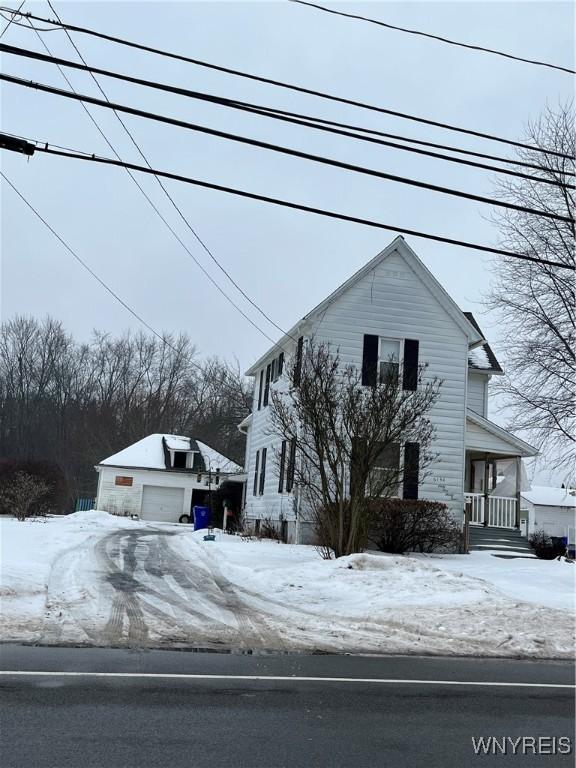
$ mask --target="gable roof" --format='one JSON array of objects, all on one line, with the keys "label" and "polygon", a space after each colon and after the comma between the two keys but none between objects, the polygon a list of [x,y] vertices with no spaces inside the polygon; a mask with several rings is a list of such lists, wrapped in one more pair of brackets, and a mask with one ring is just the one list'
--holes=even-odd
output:
[{"label": "gable roof", "polygon": [[[484,341],[480,346],[469,350],[468,359],[470,369],[476,370],[484,373],[497,374],[503,374],[504,372],[488,342]],[[484,336],[476,320],[471,312],[462,312],[466,317],[482,336]]]},{"label": "gable roof", "polygon": [[[539,452],[538,449],[486,418],[468,408],[467,407],[466,416],[467,420],[471,422],[495,437],[511,445],[514,449],[518,450],[518,455],[525,457],[537,456]],[[465,446],[469,448],[468,439]]]},{"label": "gable roof", "polygon": [[305,325],[326,309],[350,288],[376,268],[396,250],[408,261],[409,265],[428,287],[450,315],[468,337],[470,347],[476,347],[484,341],[481,331],[462,311],[401,235],[399,235],[385,248],[296,323],[274,346],[269,348],[247,371],[245,375],[255,375],[262,365],[273,353],[282,351],[288,344],[302,334],[301,332]]},{"label": "gable roof", "polygon": [[165,449],[180,451],[197,451],[202,458],[203,464],[202,470],[208,467],[213,471],[218,469],[222,472],[237,474],[244,471],[241,467],[206,444],[189,437],[167,434],[152,434],[123,449],[115,454],[101,461],[98,466],[108,466],[163,470],[171,469],[168,463]]}]

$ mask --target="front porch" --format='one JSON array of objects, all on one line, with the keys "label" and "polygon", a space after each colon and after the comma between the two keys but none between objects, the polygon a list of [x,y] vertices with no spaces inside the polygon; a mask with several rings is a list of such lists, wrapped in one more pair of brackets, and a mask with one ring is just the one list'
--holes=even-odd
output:
[{"label": "front porch", "polygon": [[[466,436],[465,499],[466,523],[471,526],[481,526],[493,528],[521,530],[521,491],[526,489],[529,485],[521,459],[537,454],[536,449],[492,422],[468,410]],[[526,535],[525,529],[521,534]]]}]

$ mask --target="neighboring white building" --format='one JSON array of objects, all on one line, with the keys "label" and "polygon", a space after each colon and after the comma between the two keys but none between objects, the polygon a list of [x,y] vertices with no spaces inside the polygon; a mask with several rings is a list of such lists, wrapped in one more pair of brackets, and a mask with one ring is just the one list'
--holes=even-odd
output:
[{"label": "neighboring white building", "polygon": [[[375,380],[380,362],[396,358],[405,389],[415,388],[415,373],[419,363],[428,363],[425,377],[439,376],[444,382],[430,416],[436,429],[434,449],[439,458],[418,483],[404,484],[404,494],[445,502],[458,520],[462,518],[465,502],[469,503],[473,523],[514,527],[518,524],[521,458],[535,455],[537,450],[487,419],[489,378],[503,372],[472,315],[462,312],[401,236],[392,243],[304,317],[279,342],[256,361],[246,374],[255,378],[252,414],[239,427],[247,436],[245,467],[247,474],[245,518],[253,522],[267,518],[280,522],[287,540],[310,541],[312,529],[303,509],[298,509],[298,490],[292,487],[291,464],[299,459],[273,435],[270,422],[269,393],[282,379],[285,356],[301,355],[307,338],[339,350],[342,363],[372,370]],[[497,483],[496,461],[513,458],[518,479],[516,491],[504,499],[491,494]],[[418,476],[418,451],[412,446],[402,446],[398,460],[411,477]],[[277,466],[284,467],[281,478]]]},{"label": "neighboring white building", "polygon": [[97,509],[120,515],[137,515],[143,519],[167,522],[178,522],[182,515],[190,515],[193,505],[203,506],[207,501],[210,491],[217,491],[225,479],[240,483],[244,480],[242,468],[203,443],[188,437],[164,434],[152,434],[100,462],[95,468],[98,473]]},{"label": "neighboring white building", "polygon": [[576,543],[576,490],[541,486],[532,486],[531,490],[522,492],[522,509],[528,512],[528,532],[532,533],[537,530],[543,530],[550,536],[568,538],[568,542],[573,548]]}]

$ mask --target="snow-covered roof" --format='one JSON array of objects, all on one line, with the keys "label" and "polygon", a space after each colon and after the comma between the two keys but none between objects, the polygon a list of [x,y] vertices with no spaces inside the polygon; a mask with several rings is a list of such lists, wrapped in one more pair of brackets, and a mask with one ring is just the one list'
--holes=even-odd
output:
[{"label": "snow-covered roof", "polygon": [[[486,340],[480,345],[475,347],[468,352],[468,358],[469,368],[475,370],[487,373],[496,374],[502,374],[503,371],[493,351]],[[466,311],[464,314],[470,322],[478,331],[483,337],[484,335],[475,318],[471,312]]]},{"label": "snow-covered roof", "polygon": [[534,505],[561,507],[569,507],[576,508],[576,496],[571,494],[567,489],[543,486],[533,486],[530,491],[522,491],[521,496]]},{"label": "snow-covered roof", "polygon": [[471,367],[482,369],[490,369],[491,367],[487,352],[483,346],[481,346],[474,349],[469,350],[468,355],[469,363]]},{"label": "snow-covered roof", "polygon": [[190,437],[166,434],[152,434],[127,447],[115,454],[101,461],[99,465],[110,466],[167,470],[165,449],[179,451],[199,451],[207,469],[236,474],[243,472],[242,468],[234,462],[207,445]]}]

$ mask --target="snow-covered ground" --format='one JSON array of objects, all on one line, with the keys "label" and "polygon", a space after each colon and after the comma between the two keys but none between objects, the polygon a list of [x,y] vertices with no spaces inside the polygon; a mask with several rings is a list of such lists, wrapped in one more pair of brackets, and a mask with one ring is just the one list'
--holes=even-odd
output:
[{"label": "snow-covered ground", "polygon": [[173,647],[192,646],[382,653],[399,653],[570,658],[574,649],[574,587],[576,566],[557,561],[503,560],[484,552],[465,556],[392,556],[370,553],[324,562],[313,547],[285,545],[267,541],[247,541],[220,533],[215,542],[204,542],[202,532],[194,533],[186,526],[136,522],[99,512],[81,512],[67,517],[22,523],[0,518],[1,559],[0,586],[2,620],[1,641]]}]

